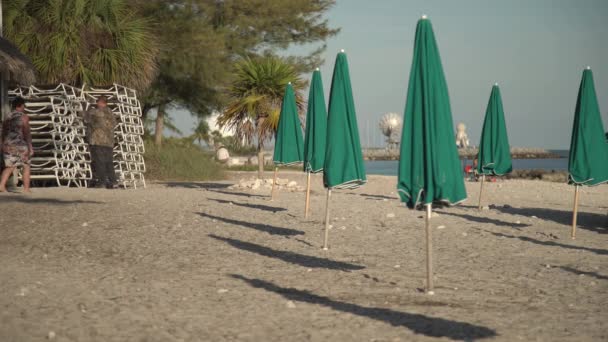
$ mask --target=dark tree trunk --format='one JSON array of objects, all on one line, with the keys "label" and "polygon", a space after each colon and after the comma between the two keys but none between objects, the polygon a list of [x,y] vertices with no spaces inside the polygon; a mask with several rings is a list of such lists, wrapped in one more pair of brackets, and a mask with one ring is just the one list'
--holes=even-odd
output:
[{"label": "dark tree trunk", "polygon": [[165,106],[166,105],[162,104],[158,107],[156,120],[155,125],[155,144],[160,147],[162,143],[164,124],[165,110]]},{"label": "dark tree trunk", "polygon": [[258,141],[258,179],[263,179],[264,175],[264,155],[263,146],[260,141],[259,143]]}]

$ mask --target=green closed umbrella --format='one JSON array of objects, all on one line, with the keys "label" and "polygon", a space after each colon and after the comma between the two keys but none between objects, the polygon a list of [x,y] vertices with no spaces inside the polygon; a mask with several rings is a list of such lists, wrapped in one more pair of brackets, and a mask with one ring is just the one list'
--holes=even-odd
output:
[{"label": "green closed umbrella", "polygon": [[327,195],[325,229],[324,249],[328,248],[329,210],[329,203],[332,189],[353,189],[359,187],[367,182],[359,136],[358,128],[346,54],[343,49],[337,56],[335,64],[331,87],[328,114],[326,150],[324,165],[324,184],[328,191]]},{"label": "green closed umbrella", "polygon": [[430,222],[432,202],[439,201],[451,204],[456,204],[466,199],[466,192],[456,145],[453,138],[454,129],[447,86],[445,79],[438,49],[430,20],[423,16],[417,24],[413,57],[407,96],[402,134],[397,187],[402,201],[411,208],[426,205],[427,274],[427,291],[432,294],[432,240]]},{"label": "green closed umbrella", "polygon": [[481,202],[485,177],[487,175],[493,175],[500,176],[512,171],[512,163],[509,143],[505,121],[503,107],[500,90],[497,82],[492,88],[490,98],[487,107],[479,146],[477,171],[482,177],[479,200],[479,209],[481,209]]},{"label": "green closed umbrella", "polygon": [[608,182],[608,144],[605,139],[604,130],[594,85],[593,74],[588,66],[583,74],[579,89],[572,132],[568,166],[569,176],[569,183],[575,185],[575,194],[571,237],[575,239],[579,192],[579,186],[592,186]]},{"label": "green closed umbrella", "polygon": [[289,83],[286,87],[281,109],[276,135],[273,160],[275,166],[275,170],[271,197],[274,198],[274,192],[276,181],[278,167],[282,165],[290,165],[300,163],[304,160],[302,131],[297,109],[295,95],[292,85]]},{"label": "green closed umbrella", "polygon": [[310,194],[310,181],[311,173],[317,173],[323,171],[325,157],[325,153],[327,129],[327,112],[321,74],[318,68],[313,73],[308,100],[308,106],[306,120],[306,127],[304,149],[304,170],[307,174],[307,186],[305,208],[305,217],[308,217]]}]

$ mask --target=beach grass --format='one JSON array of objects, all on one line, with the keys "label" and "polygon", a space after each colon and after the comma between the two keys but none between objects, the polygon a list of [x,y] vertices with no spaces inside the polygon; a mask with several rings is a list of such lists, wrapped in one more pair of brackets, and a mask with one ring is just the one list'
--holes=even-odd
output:
[{"label": "beach grass", "polygon": [[[258,166],[256,165],[241,165],[237,166],[233,166],[227,167],[227,170],[232,171],[245,171],[249,172],[249,171],[253,172],[258,170]],[[300,171],[302,171],[302,166],[300,165],[295,165],[293,166],[282,166],[281,165],[280,170]],[[267,164],[263,167],[265,171],[274,171],[276,165],[272,164]]]},{"label": "beach grass", "polygon": [[151,180],[174,181],[199,181],[220,180],[225,178],[224,167],[220,164],[214,161],[214,155],[195,145],[187,145],[175,143],[167,139],[159,149],[152,141],[146,141],[145,144],[146,151],[144,156],[146,164],[146,178]]}]

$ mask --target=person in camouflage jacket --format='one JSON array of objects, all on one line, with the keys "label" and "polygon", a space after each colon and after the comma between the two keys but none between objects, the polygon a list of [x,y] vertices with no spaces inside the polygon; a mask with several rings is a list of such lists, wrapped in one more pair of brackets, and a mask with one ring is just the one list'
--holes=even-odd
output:
[{"label": "person in camouflage jacket", "polygon": [[96,107],[89,109],[84,116],[84,121],[87,131],[87,137],[89,145],[91,157],[91,164],[93,175],[93,180],[92,185],[96,187],[100,187],[104,186],[109,189],[114,188],[116,181],[116,176],[113,164],[114,132],[116,125],[116,121],[113,113],[107,106],[107,99],[101,95],[96,102]]}]

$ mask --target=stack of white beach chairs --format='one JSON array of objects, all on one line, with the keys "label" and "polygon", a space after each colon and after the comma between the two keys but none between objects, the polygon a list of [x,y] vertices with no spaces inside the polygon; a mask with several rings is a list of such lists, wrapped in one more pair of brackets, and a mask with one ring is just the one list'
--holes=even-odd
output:
[{"label": "stack of white beach chairs", "polygon": [[82,118],[83,114],[96,100],[100,96],[105,96],[108,100],[108,106],[114,113],[117,123],[115,130],[114,166],[119,184],[126,188],[145,187],[145,171],[143,135],[144,131],[141,108],[135,90],[118,85],[103,88],[87,87],[77,88],[63,83],[56,86],[44,87],[39,86],[21,87],[9,91],[9,98],[20,96],[26,100],[26,111],[29,117],[35,154],[31,161],[32,180],[52,182],[59,186],[69,186],[86,187],[92,176],[89,149],[85,138],[87,133]]}]

